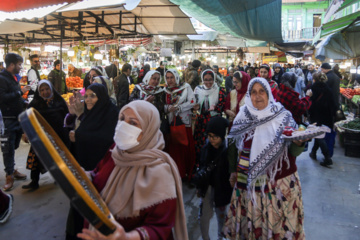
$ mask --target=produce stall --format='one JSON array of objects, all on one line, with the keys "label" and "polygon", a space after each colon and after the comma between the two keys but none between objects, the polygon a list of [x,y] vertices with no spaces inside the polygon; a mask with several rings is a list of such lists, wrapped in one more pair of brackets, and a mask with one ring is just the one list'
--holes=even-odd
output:
[{"label": "produce stall", "polygon": [[353,157],[357,157],[360,158],[360,118],[354,118],[356,119],[342,121],[335,124],[338,134],[339,132],[340,145],[343,145],[345,149],[345,156]]},{"label": "produce stall", "polygon": [[340,87],[341,98],[342,104],[342,108],[344,111],[345,112],[353,113],[355,116],[359,117],[360,113],[359,104],[360,106],[360,87],[350,88],[346,88]]}]

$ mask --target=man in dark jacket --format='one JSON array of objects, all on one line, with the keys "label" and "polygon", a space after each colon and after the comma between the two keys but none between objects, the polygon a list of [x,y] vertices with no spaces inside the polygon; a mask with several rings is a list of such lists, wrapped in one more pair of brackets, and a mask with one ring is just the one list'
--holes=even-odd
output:
[{"label": "man in dark jacket", "polygon": [[48,78],[48,79],[52,84],[55,90],[61,95],[67,93],[67,88],[65,80],[65,71],[64,73],[61,69],[61,65],[60,60],[56,60],[54,63],[54,69],[49,73]]},{"label": "man in dark jacket", "polygon": [[[340,93],[340,79],[334,72],[331,68],[330,64],[328,63],[323,63],[321,66],[321,71],[326,74],[327,78],[328,79],[326,83],[329,87],[331,90],[333,99],[334,109],[335,109],[334,113],[335,113],[333,118],[335,118],[336,112],[339,111],[340,107],[339,101]],[[333,150],[336,136],[336,132],[331,128],[331,133],[326,134],[325,139],[329,152],[330,157],[334,156],[333,155]],[[323,165],[327,165],[324,162]]]},{"label": "man in dark jacket", "polygon": [[335,109],[338,110],[339,108],[340,87],[340,80],[339,78],[334,72],[331,68],[331,65],[328,63],[323,63],[321,66],[321,71],[327,75],[328,80],[326,83],[330,88],[332,91],[333,96],[335,105]]},{"label": "man in dark jacket", "polygon": [[122,68],[122,74],[114,79],[114,89],[117,101],[117,105],[120,110],[124,106],[129,102],[129,94],[130,96],[129,90],[129,86],[131,82],[130,76],[132,67],[129,63],[125,63]]},{"label": "man in dark jacket", "polygon": [[200,83],[200,78],[198,72],[198,68],[200,67],[201,63],[199,60],[194,60],[190,68],[186,73],[185,78],[185,82],[189,84],[191,87],[193,91],[197,85],[198,86]]},{"label": "man in dark jacket", "polygon": [[18,115],[24,110],[24,101],[22,96],[26,91],[30,90],[30,86],[26,86],[21,89],[19,83],[16,81],[15,74],[19,74],[22,67],[23,60],[21,56],[13,53],[8,53],[5,58],[7,68],[0,73],[0,109],[2,113],[5,127],[5,132],[1,136],[1,150],[3,154],[3,158],[6,175],[6,182],[3,188],[6,191],[12,190],[14,179],[20,179],[22,180],[26,179],[26,175],[20,173],[14,169],[15,163],[15,151],[19,146],[22,134],[22,130],[18,121]]}]

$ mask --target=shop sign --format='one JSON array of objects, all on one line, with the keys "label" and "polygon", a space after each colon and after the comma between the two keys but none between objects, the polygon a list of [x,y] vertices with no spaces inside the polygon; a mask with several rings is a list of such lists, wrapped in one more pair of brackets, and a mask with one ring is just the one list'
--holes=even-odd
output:
[{"label": "shop sign", "polygon": [[278,57],[277,55],[274,55],[270,56],[264,56],[262,60],[263,63],[268,63],[272,62],[274,63],[278,62]]}]

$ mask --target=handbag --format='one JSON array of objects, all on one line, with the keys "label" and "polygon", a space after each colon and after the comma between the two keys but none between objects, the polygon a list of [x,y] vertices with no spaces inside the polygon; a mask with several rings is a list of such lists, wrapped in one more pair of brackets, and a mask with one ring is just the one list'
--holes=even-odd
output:
[{"label": "handbag", "polygon": [[183,145],[188,146],[189,142],[188,140],[186,128],[184,124],[179,116],[175,116],[173,122],[170,126],[170,131],[171,139],[173,143]]},{"label": "handbag", "polygon": [[161,120],[160,130],[163,134],[164,136],[170,133],[170,126],[167,116],[164,114],[163,118]]}]

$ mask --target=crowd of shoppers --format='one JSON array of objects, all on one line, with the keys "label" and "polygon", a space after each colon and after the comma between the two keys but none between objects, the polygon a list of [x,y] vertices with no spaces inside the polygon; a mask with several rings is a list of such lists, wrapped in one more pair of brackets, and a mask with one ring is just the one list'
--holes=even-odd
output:
[{"label": "crowd of shoppers", "polygon": [[[55,61],[53,70],[46,80],[40,80],[38,73],[38,56],[33,55],[31,59],[32,67],[28,73],[31,84],[21,89],[14,76],[21,70],[22,58],[16,54],[7,54],[5,58],[6,68],[0,74],[0,107],[5,131],[1,131],[2,150],[6,175],[6,183],[2,190],[9,191],[13,188],[15,179],[26,179],[25,175],[15,169],[14,153],[19,144],[23,132],[16,117],[27,107],[34,107],[47,120],[70,150],[89,177],[114,216],[115,231],[110,237],[123,237],[127,239],[188,239],[182,193],[182,182],[194,184],[199,198],[199,213],[198,218],[203,239],[209,239],[209,222],[215,211],[218,227],[218,239],[225,237],[232,239],[286,238],[291,235],[304,240],[303,222],[304,218],[300,183],[296,166],[296,158],[304,149],[305,141],[286,142],[280,136],[284,129],[304,123],[306,117],[312,122],[333,128],[335,111],[339,109],[338,96],[339,79],[328,63],[321,65],[321,72],[315,72],[310,64],[305,74],[299,67],[288,73],[278,64],[274,65],[274,75],[268,65],[253,66],[249,65],[230,68],[224,84],[218,66],[211,68],[197,60],[192,61],[182,80],[176,69],[166,69],[164,64],[156,70],[144,69],[144,74],[130,95],[129,86],[134,83],[130,76],[132,68],[131,64],[124,64],[120,74],[112,67],[107,69],[111,76],[101,67],[93,67],[87,74],[83,90],[74,94],[67,106],[60,95],[67,91],[59,61]],[[102,234],[91,228],[76,209],[70,206],[66,230],[66,239],[90,239],[103,238]],[[40,174],[46,171],[31,147],[27,161],[27,167],[31,172],[31,182],[23,186],[24,189],[38,189]],[[317,160],[316,152],[320,147],[325,159],[320,165],[327,167],[332,164],[332,148],[334,135],[330,133],[323,139],[316,139],[310,157]],[[12,212],[13,196],[0,191],[0,223],[6,222]],[[30,89],[34,90],[32,102],[28,105],[21,96]],[[75,76],[77,70],[69,66],[69,72]],[[162,76],[165,80],[165,87],[160,86]],[[254,76],[257,68],[259,77]]]}]

